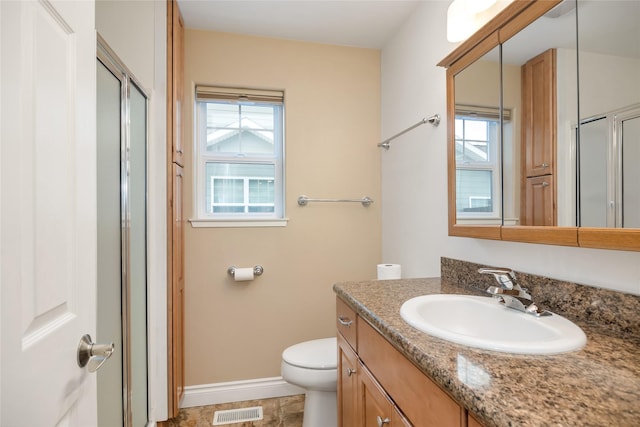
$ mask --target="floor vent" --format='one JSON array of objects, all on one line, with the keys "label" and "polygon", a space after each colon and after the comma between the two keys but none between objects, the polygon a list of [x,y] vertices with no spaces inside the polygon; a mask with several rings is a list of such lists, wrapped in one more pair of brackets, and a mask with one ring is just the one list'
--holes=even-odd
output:
[{"label": "floor vent", "polygon": [[242,408],[229,410],[215,411],[212,425],[216,426],[230,424],[252,421],[263,420],[263,410],[261,406],[256,407]]}]

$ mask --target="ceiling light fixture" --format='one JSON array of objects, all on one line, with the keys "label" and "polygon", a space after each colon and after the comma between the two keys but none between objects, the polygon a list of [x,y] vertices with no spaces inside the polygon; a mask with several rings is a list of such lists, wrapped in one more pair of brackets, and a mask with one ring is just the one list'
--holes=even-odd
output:
[{"label": "ceiling light fixture", "polygon": [[496,0],[454,0],[450,5],[447,12],[447,40],[450,42],[459,42],[467,38],[481,27],[486,22],[486,18],[481,19],[478,15],[490,8],[496,3]]}]

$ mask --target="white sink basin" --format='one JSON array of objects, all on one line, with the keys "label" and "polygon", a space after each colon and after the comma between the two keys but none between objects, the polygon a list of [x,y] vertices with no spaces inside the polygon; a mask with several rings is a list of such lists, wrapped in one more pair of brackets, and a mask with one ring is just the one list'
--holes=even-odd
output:
[{"label": "white sink basin", "polygon": [[410,325],[428,334],[456,343],[478,348],[502,352],[524,354],[552,354],[572,351],[582,348],[586,343],[586,336],[579,327],[567,319],[557,314],[539,317],[505,307],[496,299],[489,297],[446,294],[418,296],[405,302],[400,309],[401,317]]}]

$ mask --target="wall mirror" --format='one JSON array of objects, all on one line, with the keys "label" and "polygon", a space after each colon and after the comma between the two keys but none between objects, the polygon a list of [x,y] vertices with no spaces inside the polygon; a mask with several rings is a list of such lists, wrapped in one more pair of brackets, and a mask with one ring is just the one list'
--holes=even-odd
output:
[{"label": "wall mirror", "polygon": [[580,93],[580,136],[577,150],[578,180],[576,189],[577,205],[577,226],[584,227],[640,228],[640,175],[638,169],[640,138],[640,63],[640,1],[604,1],[582,0],[578,2]]},{"label": "wall mirror", "polygon": [[499,45],[459,72],[455,77],[455,128],[456,142],[455,147],[456,217],[458,223],[471,225],[484,224],[502,225],[502,193],[500,165],[501,161],[500,136],[500,78]]},{"label": "wall mirror", "polygon": [[540,226],[575,226],[574,199],[571,195],[575,186],[575,169],[571,167],[574,160],[578,114],[577,32],[575,0],[568,0],[552,9],[502,43],[503,111],[513,113],[511,119],[503,118],[504,130],[503,147],[511,156],[504,156],[503,179],[510,191],[505,190],[504,203],[512,208],[509,222],[505,221],[503,225]]},{"label": "wall mirror", "polygon": [[584,0],[514,2],[438,64],[447,68],[449,203],[449,235],[539,243],[640,251],[640,169],[635,166],[640,157],[640,34],[640,2]]}]

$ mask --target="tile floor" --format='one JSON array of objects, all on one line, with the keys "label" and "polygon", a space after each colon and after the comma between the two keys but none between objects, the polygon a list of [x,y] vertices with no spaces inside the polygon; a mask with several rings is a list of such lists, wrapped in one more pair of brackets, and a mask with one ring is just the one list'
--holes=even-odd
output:
[{"label": "tile floor", "polygon": [[301,427],[304,405],[304,395],[297,395],[278,398],[229,403],[207,406],[187,408],[181,409],[177,417],[173,420],[172,427],[211,427],[212,423],[214,412],[218,410],[224,410],[258,406],[263,406],[263,420],[257,421],[226,424],[231,427]]}]

